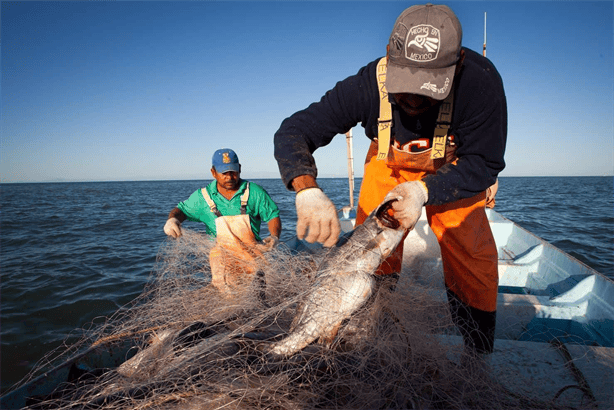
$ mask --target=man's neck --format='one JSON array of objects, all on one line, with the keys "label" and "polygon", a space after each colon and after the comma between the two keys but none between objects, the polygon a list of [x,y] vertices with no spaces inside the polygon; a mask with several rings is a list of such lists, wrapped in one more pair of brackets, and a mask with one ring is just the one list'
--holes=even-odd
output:
[{"label": "man's neck", "polygon": [[239,189],[241,185],[241,183],[237,184],[237,189],[232,190],[223,188],[220,184],[216,182],[217,189],[219,193],[227,199],[230,200]]}]

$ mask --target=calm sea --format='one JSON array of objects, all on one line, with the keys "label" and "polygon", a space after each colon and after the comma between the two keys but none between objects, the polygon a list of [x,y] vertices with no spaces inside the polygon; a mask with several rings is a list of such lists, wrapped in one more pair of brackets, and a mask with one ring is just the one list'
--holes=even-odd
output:
[{"label": "calm sea", "polygon": [[[122,182],[11,184],[1,186],[0,255],[1,281],[1,382],[3,391],[18,381],[50,350],[79,336],[78,330],[99,318],[109,315],[141,293],[152,272],[160,246],[167,240],[162,229],[169,211],[179,202],[204,185],[205,181],[151,181],[147,182]],[[500,179],[500,187],[495,210],[607,276],[614,278],[614,190],[612,177],[545,177],[517,178],[509,177]],[[283,226],[282,240],[289,240],[294,234],[296,218],[293,193],[286,191],[279,179],[254,180],[266,189],[280,207]],[[341,179],[319,179],[324,190],[338,207],[349,205],[348,180]],[[190,227],[196,229],[198,225],[191,222]]]}]

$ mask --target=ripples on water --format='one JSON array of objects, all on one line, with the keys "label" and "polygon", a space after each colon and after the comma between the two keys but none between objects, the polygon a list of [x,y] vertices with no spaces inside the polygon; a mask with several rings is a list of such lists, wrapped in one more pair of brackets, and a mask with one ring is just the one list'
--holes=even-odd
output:
[{"label": "ripples on water", "polygon": [[[1,231],[2,302],[1,365],[3,391],[19,380],[46,353],[64,342],[68,334],[74,335],[67,342],[79,337],[79,329],[110,314],[140,294],[154,266],[159,247],[166,239],[162,229],[169,211],[180,201],[205,184],[201,181],[152,181],[148,182],[120,182],[29,184],[2,185],[1,190]],[[501,178],[496,210],[525,228],[606,275],[614,278],[614,191],[612,177],[537,178]],[[283,228],[281,240],[288,240],[294,235],[296,218],[293,193],[287,191],[279,179],[253,180],[264,187],[280,207]],[[326,193],[339,208],[349,204],[347,179],[340,178],[319,180]],[[357,179],[355,197],[356,201],[361,179]],[[190,229],[198,229],[198,224],[190,223]],[[262,234],[268,235],[265,223]]]},{"label": "ripples on water", "polygon": [[549,177],[517,178],[510,177],[501,179],[495,210],[542,238],[600,272],[610,277],[614,277],[614,190],[613,177]]}]

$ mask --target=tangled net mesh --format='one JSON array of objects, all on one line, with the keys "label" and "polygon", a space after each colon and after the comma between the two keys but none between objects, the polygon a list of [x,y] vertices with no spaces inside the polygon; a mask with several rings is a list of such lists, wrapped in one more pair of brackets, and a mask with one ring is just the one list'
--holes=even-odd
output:
[{"label": "tangled net mesh", "polygon": [[381,281],[369,302],[345,321],[332,345],[313,344],[288,358],[267,355],[267,346],[288,332],[297,307],[313,283],[317,267],[326,253],[296,253],[282,247],[266,254],[262,264],[266,287],[257,279],[232,295],[222,295],[209,285],[211,278],[208,256],[212,243],[204,234],[186,230],[179,240],[169,241],[162,247],[151,280],[141,296],[99,325],[87,330],[79,342],[49,355],[21,384],[26,383],[54,366],[88,349],[104,352],[114,348],[122,352],[114,356],[120,367],[104,368],[73,366],[70,383],[63,383],[51,395],[30,398],[28,409],[159,409],[354,409],[358,408],[375,409],[494,409],[561,408],[552,404],[521,397],[510,392],[491,379],[474,376],[448,358],[459,348],[441,336],[455,332],[446,303],[432,297],[430,291],[402,278],[396,283]]}]

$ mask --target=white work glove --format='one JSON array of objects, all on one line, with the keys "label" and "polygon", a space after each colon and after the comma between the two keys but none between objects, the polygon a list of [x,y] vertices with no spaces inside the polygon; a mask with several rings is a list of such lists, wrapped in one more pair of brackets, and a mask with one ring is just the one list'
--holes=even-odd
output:
[{"label": "white work glove", "polygon": [[331,247],[335,245],[338,239],[340,232],[340,226],[336,209],[334,205],[321,189],[317,188],[308,188],[300,191],[296,196],[297,222],[297,235],[298,239],[303,239],[308,230],[307,236],[305,240],[310,243],[317,242],[322,243],[326,247]]},{"label": "white work glove", "polygon": [[174,238],[179,238],[182,234],[180,224],[181,226],[181,224],[177,218],[169,218],[166,222],[164,226],[164,230],[165,234]]},{"label": "white work glove", "polygon": [[398,199],[392,205],[394,212],[394,218],[398,220],[403,228],[412,230],[420,217],[422,212],[422,208],[428,199],[428,191],[421,181],[409,181],[398,185],[387,194],[383,202],[393,199]]},{"label": "white work glove", "polygon": [[268,237],[267,237],[262,240],[262,243],[260,248],[262,252],[270,251],[276,247],[278,247],[277,246],[279,242],[279,238],[276,236],[272,235]]}]

